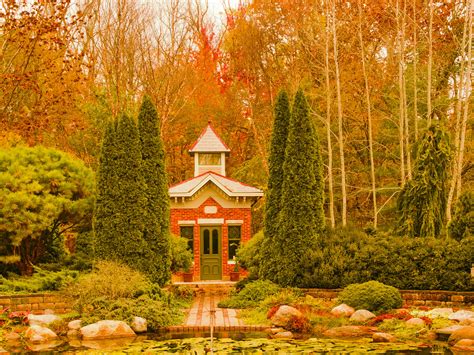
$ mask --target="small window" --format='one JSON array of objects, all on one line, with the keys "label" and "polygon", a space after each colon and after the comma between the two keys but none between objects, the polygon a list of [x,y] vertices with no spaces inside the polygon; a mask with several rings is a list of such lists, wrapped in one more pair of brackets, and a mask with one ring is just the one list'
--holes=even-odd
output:
[{"label": "small window", "polygon": [[216,166],[221,165],[221,154],[206,154],[200,153],[199,156],[199,165],[212,166]]},{"label": "small window", "polygon": [[241,226],[229,226],[228,229],[228,251],[229,259],[233,259],[239,246],[240,246],[241,238]]},{"label": "small window", "polygon": [[188,247],[188,248],[194,255],[194,228],[191,226],[181,226],[180,229],[180,236],[187,239]]}]

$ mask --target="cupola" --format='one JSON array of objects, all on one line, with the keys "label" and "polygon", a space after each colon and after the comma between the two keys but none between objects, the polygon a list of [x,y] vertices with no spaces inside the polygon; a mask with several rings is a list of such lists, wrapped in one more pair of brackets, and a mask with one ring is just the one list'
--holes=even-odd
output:
[{"label": "cupola", "polygon": [[230,150],[227,146],[216,133],[209,122],[207,126],[189,151],[190,155],[194,157],[194,177],[198,176],[206,172],[213,172],[224,176],[226,175],[225,164],[226,155],[230,154]]}]

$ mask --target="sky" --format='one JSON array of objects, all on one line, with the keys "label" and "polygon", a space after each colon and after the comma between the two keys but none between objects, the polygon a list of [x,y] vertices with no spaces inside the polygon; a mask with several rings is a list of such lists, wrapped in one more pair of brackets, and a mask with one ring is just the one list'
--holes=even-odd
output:
[{"label": "sky", "polygon": [[[228,4],[233,8],[235,8],[238,6],[239,2],[245,2],[242,0],[207,0],[208,6],[210,14],[211,12],[214,16],[219,17],[223,16],[224,12],[224,7],[223,3]],[[206,0],[203,0],[204,3]]]}]

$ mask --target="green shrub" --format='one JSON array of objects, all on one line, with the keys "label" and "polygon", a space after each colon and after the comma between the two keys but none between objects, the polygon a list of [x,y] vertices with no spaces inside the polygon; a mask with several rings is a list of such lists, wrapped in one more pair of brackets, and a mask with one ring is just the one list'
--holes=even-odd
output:
[{"label": "green shrub", "polygon": [[269,296],[273,295],[279,292],[280,287],[270,281],[264,280],[258,280],[248,284],[239,292],[234,292],[229,299],[224,300],[220,302],[218,306],[224,308],[246,308],[255,307]]},{"label": "green shrub", "polygon": [[454,215],[452,220],[448,227],[449,235],[456,240],[460,240],[469,236],[474,236],[474,191],[467,191],[462,193],[455,207]]},{"label": "green shrub", "polygon": [[262,255],[261,254],[263,239],[264,238],[263,231],[259,231],[245,244],[240,246],[237,251],[237,258],[241,266],[246,269],[249,273],[249,279],[255,279],[259,276]]},{"label": "green shrub", "polygon": [[377,311],[388,310],[401,307],[403,301],[399,291],[395,288],[376,281],[371,281],[361,284],[353,284],[346,287],[338,296],[338,303],[344,303],[357,309],[366,309],[372,311]]},{"label": "green shrub", "polygon": [[187,271],[191,268],[193,261],[193,256],[192,252],[188,248],[187,239],[178,237],[173,235],[170,237],[171,257],[171,272],[174,273],[180,271]]},{"label": "green shrub", "polygon": [[132,269],[124,264],[108,261],[99,261],[94,265],[94,269],[91,273],[84,275],[74,284],[67,288],[66,292],[74,297],[80,303],[90,300],[102,297],[106,299],[133,298],[145,293],[152,292],[157,288],[141,273]]},{"label": "green shrub", "polygon": [[182,321],[183,315],[179,308],[170,303],[166,303],[162,301],[152,299],[148,296],[144,295],[136,299],[122,298],[112,300],[101,297],[96,298],[82,305],[80,311],[82,320],[84,324],[89,324],[106,319],[121,320],[130,324],[134,316],[146,318],[149,331],[157,331],[160,327],[178,324]]},{"label": "green shrub", "polygon": [[48,291],[56,291],[73,283],[78,279],[79,273],[76,271],[65,270],[59,271],[48,271],[35,267],[35,273],[29,277],[21,277],[15,274],[11,274],[6,278],[0,276],[0,293],[30,293]]},{"label": "green shrub", "polygon": [[359,231],[347,228],[325,233],[325,237],[321,239],[319,248],[312,251],[299,286],[303,287],[326,288],[342,288],[350,284],[359,283],[375,280],[400,289],[414,289],[468,291],[474,290],[474,283],[471,282],[470,271],[471,266],[474,261],[474,236],[468,236],[459,241],[450,239],[397,237],[387,234],[367,235]]}]

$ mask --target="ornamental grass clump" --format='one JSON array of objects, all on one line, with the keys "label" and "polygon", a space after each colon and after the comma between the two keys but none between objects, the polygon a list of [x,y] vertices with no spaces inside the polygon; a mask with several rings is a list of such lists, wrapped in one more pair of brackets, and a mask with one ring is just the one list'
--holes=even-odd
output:
[{"label": "ornamental grass clump", "polygon": [[402,298],[399,291],[395,288],[376,281],[370,281],[360,284],[353,284],[346,287],[338,296],[338,303],[344,303],[357,309],[364,309],[375,312],[398,308],[402,306]]}]

